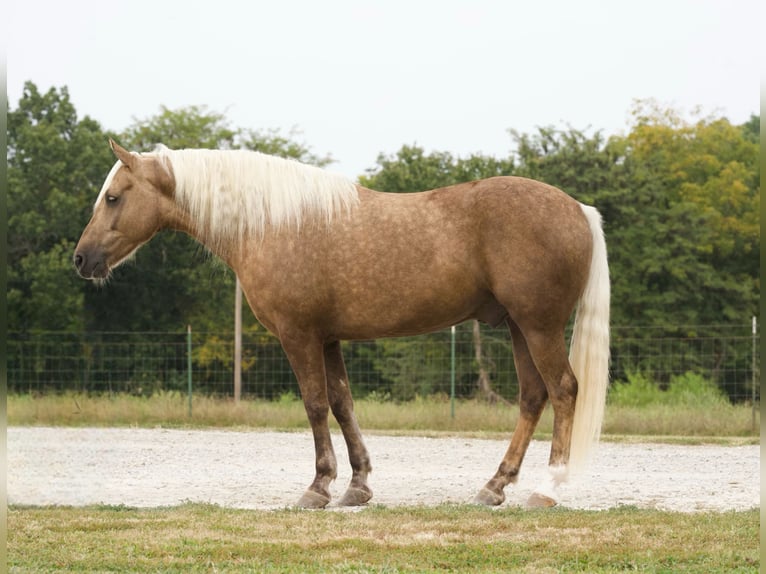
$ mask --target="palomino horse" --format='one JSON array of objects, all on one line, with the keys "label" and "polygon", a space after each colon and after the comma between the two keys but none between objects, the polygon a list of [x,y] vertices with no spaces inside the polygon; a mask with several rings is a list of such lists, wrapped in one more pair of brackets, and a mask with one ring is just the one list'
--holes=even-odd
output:
[{"label": "palomino horse", "polygon": [[[517,177],[496,177],[419,193],[391,194],[372,191],[335,174],[296,162],[247,151],[171,150],[161,146],[151,154],[132,153],[110,141],[118,160],[108,175],[73,257],[82,277],[101,280],[157,232],[167,227],[189,233],[236,271],[249,304],[259,321],[279,338],[297,378],[315,442],[316,476],[297,505],[317,508],[327,506],[337,466],[328,425],[329,410],[338,421],[348,447],[353,477],[340,505],[362,505],[373,496],[367,480],[372,467],[354,413],[340,341],[421,334],[475,318],[494,326],[508,324],[520,386],[520,416],[509,447],[496,473],[479,492],[475,501],[492,506],[504,502],[504,488],[517,480],[521,463],[546,402],[550,399],[555,415],[548,474],[531,496],[530,505],[555,505],[557,485],[585,460],[589,446],[597,440],[603,416],[609,361],[609,284],[606,248],[598,212],[549,185]],[[577,314],[568,361],[564,329],[576,306]]]}]

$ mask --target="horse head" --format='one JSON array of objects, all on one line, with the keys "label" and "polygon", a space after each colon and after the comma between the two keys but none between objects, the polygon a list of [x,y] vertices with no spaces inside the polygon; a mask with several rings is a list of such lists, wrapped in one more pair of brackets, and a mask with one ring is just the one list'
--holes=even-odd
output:
[{"label": "horse head", "polygon": [[109,276],[111,270],[131,256],[139,247],[148,241],[160,230],[168,225],[170,216],[175,210],[174,195],[174,180],[171,168],[160,161],[156,156],[131,153],[110,139],[110,146],[118,159],[105,181],[95,204],[93,214],[77,245],[74,256],[74,264],[82,278],[103,280]]}]

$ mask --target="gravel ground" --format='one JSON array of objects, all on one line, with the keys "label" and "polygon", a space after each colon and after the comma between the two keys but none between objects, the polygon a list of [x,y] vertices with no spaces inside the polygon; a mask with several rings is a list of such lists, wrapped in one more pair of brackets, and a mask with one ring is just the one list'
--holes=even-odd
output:
[{"label": "gravel ground", "polygon": [[[188,501],[214,503],[227,507],[261,509],[283,508],[296,502],[313,477],[313,442],[310,434],[260,431],[10,427],[7,432],[8,500],[10,504],[75,506],[101,504],[147,507],[168,506]],[[601,443],[588,471],[580,478],[560,487],[560,504],[570,508],[605,509],[623,505],[689,512],[742,510],[760,506],[760,446],[694,446]],[[374,464],[369,483],[375,494],[371,502],[387,506],[469,502],[494,473],[508,445],[508,441],[478,439],[403,437],[366,435],[366,442]],[[523,505],[531,492],[545,476],[550,442],[533,441],[527,454],[518,485],[506,488],[506,505]],[[342,436],[333,435],[340,473],[332,488],[334,500],[339,499],[351,477]]]}]

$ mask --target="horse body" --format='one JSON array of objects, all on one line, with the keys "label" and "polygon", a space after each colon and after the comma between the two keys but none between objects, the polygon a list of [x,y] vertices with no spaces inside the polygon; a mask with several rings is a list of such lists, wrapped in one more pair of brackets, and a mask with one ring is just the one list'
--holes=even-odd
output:
[{"label": "horse body", "polygon": [[[255,317],[279,338],[297,378],[315,441],[317,475],[298,505],[323,508],[330,500],[329,485],[338,471],[327,422],[330,410],[338,421],[348,446],[353,478],[340,504],[362,505],[373,495],[366,481],[372,466],[356,420],[339,341],[425,333],[474,318],[496,326],[506,321],[512,337],[514,358],[520,382],[520,418],[510,446],[497,472],[477,496],[479,503],[498,504],[504,500],[503,488],[515,480],[535,426],[547,401],[554,406],[554,433],[550,459],[551,477],[531,498],[533,504],[553,504],[556,485],[565,478],[571,455],[579,461],[600,428],[607,377],[609,288],[606,254],[597,213],[549,185],[523,178],[498,177],[412,194],[386,194],[332,180],[296,164],[254,164],[282,174],[297,170],[300,195],[291,189],[251,190],[246,194],[231,188],[245,185],[245,179],[226,179],[235,171],[251,178],[265,177],[244,166],[253,156],[225,157],[202,152],[175,162],[172,153],[138,156],[112,144],[119,161],[105,183],[91,219],[76,249],[75,262],[82,276],[101,278],[158,230],[169,226],[191,234],[224,259],[236,272]],[[580,370],[576,376],[567,358],[563,329],[579,300],[581,309],[574,333],[581,341],[573,361]],[[190,178],[187,162],[209,162]],[[585,382],[578,402],[578,376]],[[280,186],[270,171],[269,187]]]},{"label": "horse body", "polygon": [[[312,323],[324,340],[348,340],[421,334],[475,318],[497,327],[513,309],[515,318],[530,312],[540,321],[539,308],[546,307],[545,319],[565,324],[586,280],[588,267],[590,231],[577,203],[564,193],[529,179],[507,177],[462,184],[428,192],[394,195],[359,188],[359,202],[350,217],[333,223],[331,229],[321,224],[303,227],[297,235],[291,229],[251,240],[232,261],[256,317],[278,334],[280,316],[292,322]],[[563,230],[552,220],[550,211],[562,210],[571,220]],[[537,192],[542,199],[532,207],[528,206],[528,194]],[[524,238],[532,235],[538,239],[530,245]],[[538,281],[544,275],[544,289]]]}]

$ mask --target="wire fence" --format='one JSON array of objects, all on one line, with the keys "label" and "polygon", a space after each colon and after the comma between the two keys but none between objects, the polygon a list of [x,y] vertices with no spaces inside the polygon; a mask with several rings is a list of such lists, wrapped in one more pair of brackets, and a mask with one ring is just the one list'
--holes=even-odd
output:
[{"label": "wire fence", "polygon": [[[37,394],[69,392],[92,393],[123,393],[147,396],[166,391],[186,392],[190,381],[195,393],[230,397],[234,391],[234,333],[184,332],[171,333],[45,332],[33,333],[8,333],[8,389],[10,393]],[[457,326],[453,348],[451,330],[415,337],[343,343],[345,361],[355,396],[404,401],[420,396],[455,393],[458,398],[476,397],[480,368],[489,374],[493,391],[514,402],[518,396],[518,382],[513,363],[510,337],[505,329],[481,329],[478,359],[476,334],[469,323]],[[733,402],[760,401],[759,334],[752,324],[660,328],[612,327],[612,380],[623,382],[630,373],[640,373],[661,386],[667,386],[673,377],[692,371],[717,384]],[[277,339],[262,330],[243,333],[241,385],[243,397],[276,399],[288,394],[299,395],[298,385]]]}]

